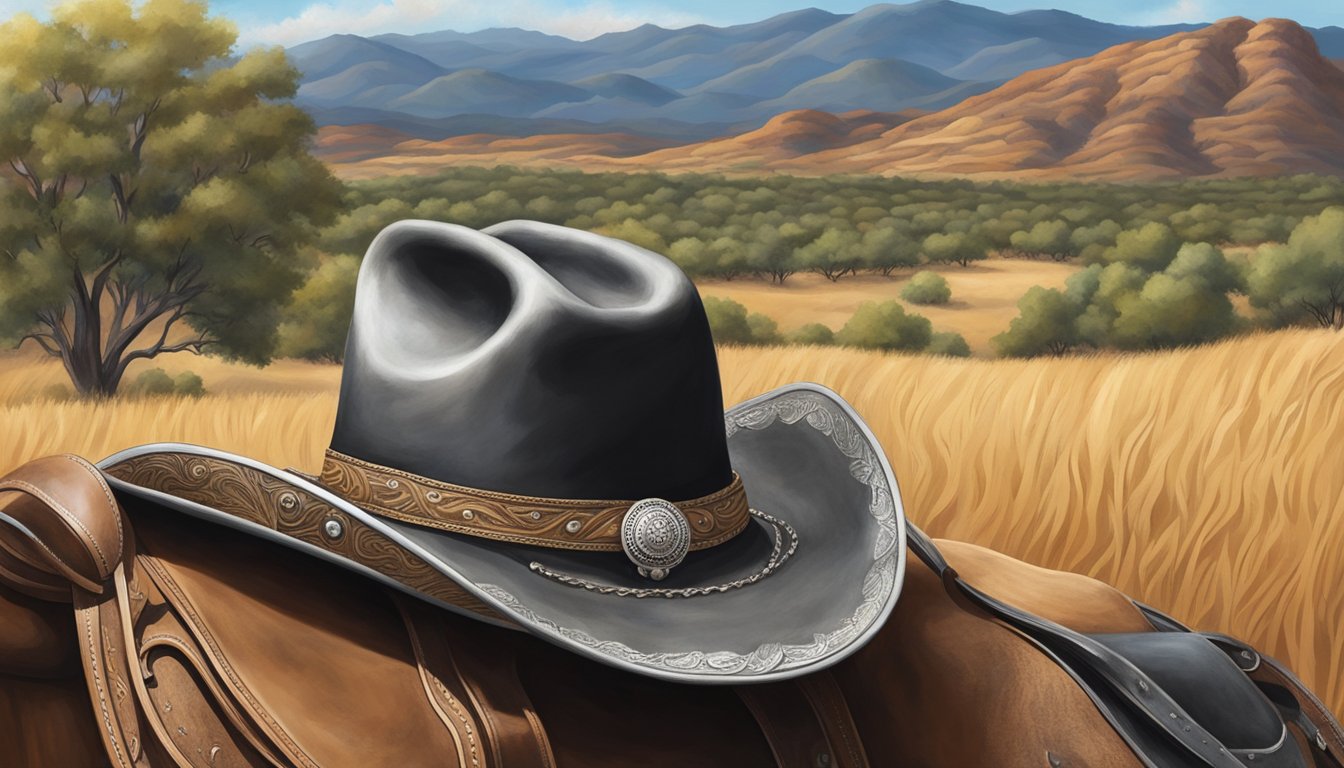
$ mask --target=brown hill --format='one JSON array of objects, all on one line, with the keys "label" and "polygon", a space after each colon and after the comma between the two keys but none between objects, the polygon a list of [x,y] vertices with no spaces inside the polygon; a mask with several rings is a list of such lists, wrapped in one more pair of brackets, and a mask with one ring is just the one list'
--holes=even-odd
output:
[{"label": "brown hill", "polygon": [[1063,176],[1108,179],[1143,179],[1200,176],[1269,175],[1302,172],[1344,173],[1344,72],[1321,56],[1311,36],[1294,22],[1274,18],[1258,23],[1235,17],[1198,31],[1117,46],[1096,55],[1025,74],[992,91],[887,131],[881,137],[837,151],[819,152],[780,167],[812,172],[843,170],[896,174],[921,173],[944,175]]},{"label": "brown hill", "polygon": [[626,159],[620,164],[663,170],[746,170],[771,166],[823,151],[842,148],[878,138],[885,132],[926,113],[919,110],[907,110],[895,113],[856,111],[837,115],[817,110],[794,110],[777,115],[760,128],[746,133],[667,149]]}]

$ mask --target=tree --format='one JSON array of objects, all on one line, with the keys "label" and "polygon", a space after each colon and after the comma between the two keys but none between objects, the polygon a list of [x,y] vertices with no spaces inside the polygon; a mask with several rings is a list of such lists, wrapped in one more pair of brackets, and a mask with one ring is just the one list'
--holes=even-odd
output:
[{"label": "tree", "polygon": [[889,277],[895,270],[919,265],[920,251],[919,243],[914,240],[903,230],[894,225],[885,225],[877,224],[864,233],[857,249],[860,264],[865,268],[875,270],[881,275]]},{"label": "tree", "polygon": [[845,275],[856,270],[860,263],[856,252],[860,241],[860,235],[853,230],[828,227],[816,239],[797,250],[796,261],[799,267],[822,275],[832,282],[836,282]]},{"label": "tree", "polygon": [[931,322],[918,314],[907,314],[902,305],[894,301],[887,301],[882,303],[866,302],[861,304],[842,329],[835,334],[835,342],[842,345],[876,349],[917,351],[922,350],[928,345],[932,334]]},{"label": "tree", "polygon": [[988,245],[975,234],[970,232],[931,233],[923,242],[923,251],[931,262],[953,262],[965,267],[969,266],[970,261],[987,259]]},{"label": "tree", "polygon": [[946,279],[936,273],[929,271],[922,271],[915,274],[901,291],[901,297],[907,301],[917,304],[934,305],[947,304],[951,298],[951,290]]},{"label": "tree", "polygon": [[307,280],[293,295],[291,302],[285,309],[279,331],[278,351],[282,356],[337,363],[343,360],[346,338],[353,313],[355,284],[361,260],[351,255],[340,255],[325,260],[308,276]]},{"label": "tree", "polygon": [[0,190],[0,337],[34,342],[61,362],[81,395],[114,394],[130,362],[179,351],[211,349],[255,364],[267,361],[275,346],[279,307],[301,279],[293,254],[340,204],[340,186],[306,150],[314,129],[310,118],[285,100],[296,92],[298,76],[280,49],[257,49],[229,61],[236,34],[230,23],[206,16],[206,5],[188,0],[80,0],[57,8],[48,24],[21,13],[0,28],[7,45],[0,52],[0,159],[6,172]]},{"label": "tree", "polygon": [[1115,244],[1105,252],[1104,259],[1108,262],[1121,262],[1133,265],[1150,272],[1162,271],[1176,255],[1182,242],[1168,225],[1154,222],[1150,222],[1137,229],[1124,230],[1116,235]]},{"label": "tree", "polygon": [[1328,208],[1318,216],[1306,218],[1292,232],[1286,244],[1262,246],[1258,249],[1246,275],[1248,293],[1253,306],[1268,311],[1277,323],[1285,324],[1304,320],[1337,330],[1344,329],[1344,208]]},{"label": "tree", "polygon": [[1047,353],[1058,355],[1064,354],[1078,344],[1080,339],[1076,323],[1082,308],[1075,300],[1059,290],[1033,286],[1018,302],[1019,316],[1012,320],[1008,330],[992,338],[991,342],[1002,356],[1031,357]]},{"label": "tree", "polygon": [[1011,236],[1010,241],[1013,248],[1026,254],[1045,255],[1056,261],[1063,261],[1075,254],[1071,240],[1072,230],[1068,223],[1061,220],[1055,219],[1036,223],[1030,230],[1014,232]]},{"label": "tree", "polygon": [[740,303],[731,299],[709,296],[705,296],[702,301],[714,341],[718,344],[750,344],[752,340],[752,329],[748,323],[746,307]]}]

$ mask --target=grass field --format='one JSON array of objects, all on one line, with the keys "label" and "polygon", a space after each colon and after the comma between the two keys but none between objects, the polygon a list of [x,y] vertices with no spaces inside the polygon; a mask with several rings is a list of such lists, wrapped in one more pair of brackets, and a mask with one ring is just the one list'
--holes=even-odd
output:
[{"label": "grass field", "polygon": [[952,331],[962,334],[977,357],[988,357],[994,354],[988,339],[1008,329],[1011,320],[1018,315],[1017,302],[1031,286],[1062,288],[1068,276],[1079,270],[1078,265],[1042,260],[993,258],[964,267],[956,265],[929,265],[919,268],[940,273],[949,283],[953,300],[942,306],[918,306],[900,299],[900,293],[914,273],[913,269],[887,277],[870,274],[852,275],[833,283],[819,274],[804,273],[791,276],[782,287],[761,279],[740,279],[729,281],[697,281],[703,295],[735,299],[752,312],[760,312],[774,319],[783,331],[791,331],[807,323],[820,322],[838,331],[861,304],[868,301],[900,300],[908,310],[929,318],[935,331]]},{"label": "grass field", "polygon": [[[1344,335],[1323,331],[1287,331],[1171,353],[1026,361],[990,361],[880,355],[834,348],[724,349],[721,358],[727,400],[732,403],[790,381],[809,380],[831,385],[853,403],[881,439],[895,467],[909,516],[932,534],[983,544],[1031,562],[1093,575],[1198,627],[1235,634],[1291,664],[1336,712],[1344,712],[1344,380]],[[11,354],[0,359],[0,469],[49,452],[72,451],[96,458],[135,443],[179,439],[239,452],[282,466],[317,468],[332,422],[339,371],[333,367],[284,362],[262,371],[184,355],[158,363],[173,373],[186,367],[202,375],[211,394],[200,400],[125,400],[107,404],[43,401],[39,393],[63,377],[58,366],[30,356]]]}]

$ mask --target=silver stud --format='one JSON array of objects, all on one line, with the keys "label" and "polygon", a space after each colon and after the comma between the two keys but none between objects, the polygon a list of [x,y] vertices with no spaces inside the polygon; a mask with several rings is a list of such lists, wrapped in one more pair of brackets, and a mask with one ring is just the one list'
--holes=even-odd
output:
[{"label": "silver stud", "polygon": [[298,505],[299,500],[296,494],[289,491],[285,491],[279,495],[278,501],[281,507],[287,510],[294,510]]},{"label": "silver stud", "polygon": [[665,578],[672,568],[680,564],[689,551],[691,536],[689,522],[676,506],[662,499],[650,498],[634,503],[622,518],[621,539],[623,550],[641,575],[656,581]]},{"label": "silver stud", "polygon": [[332,539],[339,539],[343,534],[343,526],[340,521],[333,519],[328,519],[324,525],[324,531],[327,536]]},{"label": "silver stud", "polygon": [[471,509],[465,509],[462,513],[462,517],[466,520],[470,520],[474,519],[475,515],[475,511]]},{"label": "silver stud", "polygon": [[577,520],[570,520],[565,526],[566,532],[573,534],[578,533],[581,527],[581,523]]},{"label": "silver stud", "polygon": [[427,500],[431,502],[437,502],[441,500],[441,495],[436,491],[429,491],[426,495]]},{"label": "silver stud", "polygon": [[387,488],[395,489],[399,487],[399,481],[395,479],[390,479],[386,481]]},{"label": "silver stud", "polygon": [[533,510],[530,514],[531,519],[536,520],[540,520],[542,515],[540,511]]}]

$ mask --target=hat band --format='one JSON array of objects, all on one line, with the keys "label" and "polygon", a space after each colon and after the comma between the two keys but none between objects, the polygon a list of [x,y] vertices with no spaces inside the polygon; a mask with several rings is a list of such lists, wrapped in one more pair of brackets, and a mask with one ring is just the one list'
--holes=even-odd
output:
[{"label": "hat band", "polygon": [[[374,513],[400,521],[442,530],[525,545],[584,551],[623,551],[621,536],[624,515],[637,500],[579,500],[533,497],[471,488],[431,479],[327,450],[320,478],[321,484],[351,502]],[[734,472],[732,481],[723,489],[696,499],[673,502],[690,526],[690,550],[700,550],[723,543],[741,532],[751,519],[746,495],[740,477]]]}]

